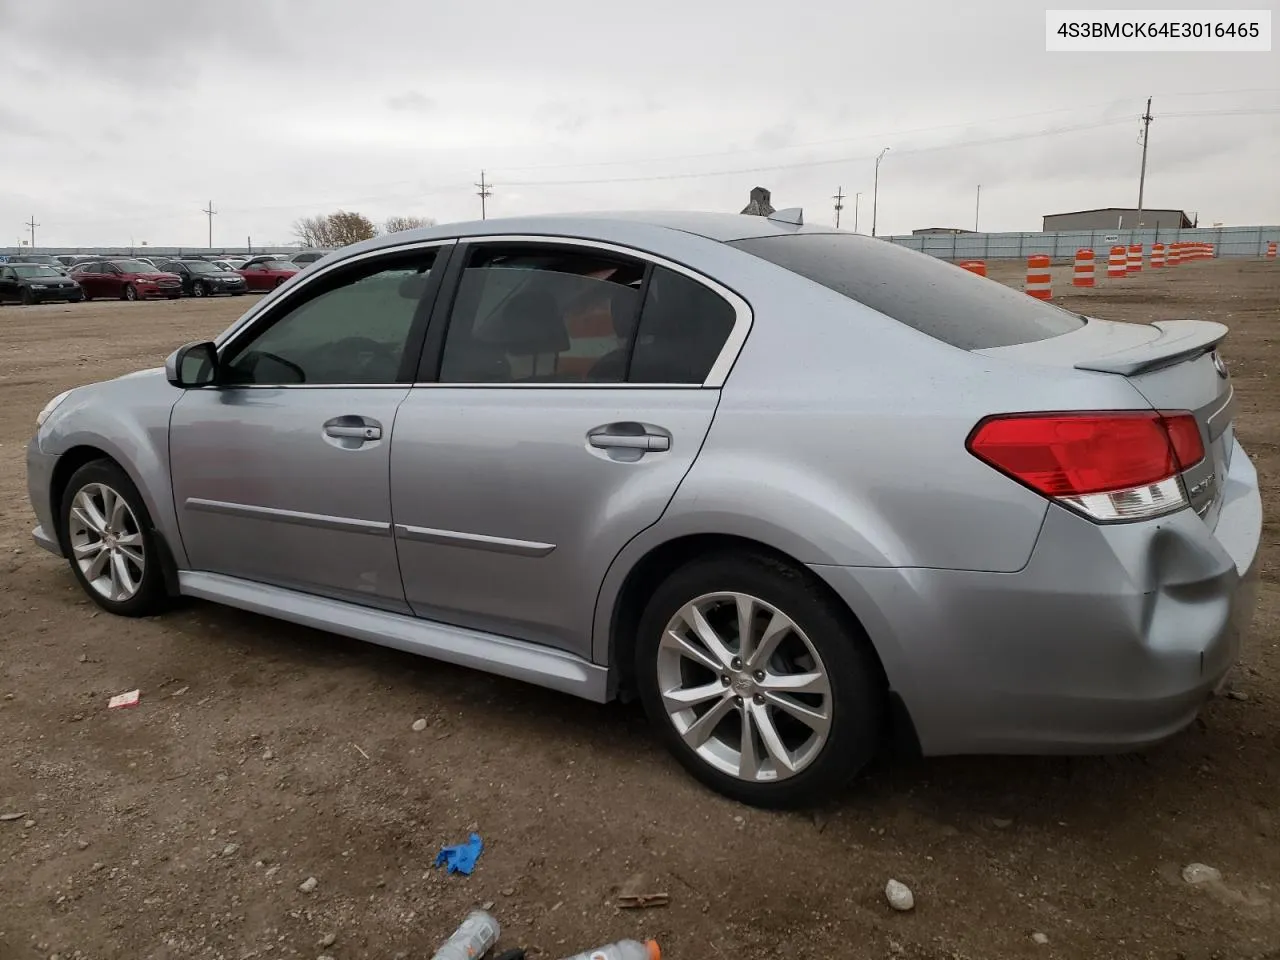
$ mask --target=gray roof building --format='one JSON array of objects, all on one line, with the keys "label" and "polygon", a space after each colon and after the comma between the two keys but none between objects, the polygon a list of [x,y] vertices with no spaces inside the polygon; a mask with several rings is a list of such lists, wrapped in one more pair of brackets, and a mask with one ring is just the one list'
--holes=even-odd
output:
[{"label": "gray roof building", "polygon": [[1195,227],[1194,223],[1184,211],[1176,209],[1142,209],[1140,218],[1137,208],[1099,208],[1095,209],[1047,215],[1043,217],[1043,232],[1080,230],[1156,228],[1181,229]]}]

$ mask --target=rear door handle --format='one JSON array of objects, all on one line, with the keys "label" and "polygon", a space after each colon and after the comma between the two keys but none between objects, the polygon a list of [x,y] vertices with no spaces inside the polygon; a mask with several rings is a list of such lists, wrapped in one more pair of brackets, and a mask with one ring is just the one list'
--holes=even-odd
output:
[{"label": "rear door handle", "polygon": [[588,436],[588,443],[593,447],[601,449],[628,449],[644,451],[666,451],[670,449],[671,441],[668,436],[654,433],[632,434],[604,433],[593,433]]}]

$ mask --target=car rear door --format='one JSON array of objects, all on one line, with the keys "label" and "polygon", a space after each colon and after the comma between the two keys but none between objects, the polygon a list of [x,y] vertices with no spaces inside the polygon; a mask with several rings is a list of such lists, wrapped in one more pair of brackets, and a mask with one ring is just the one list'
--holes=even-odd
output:
[{"label": "car rear door", "polygon": [[407,601],[418,616],[559,648],[588,658],[595,599],[609,564],[629,540],[659,519],[691,465],[713,420],[735,325],[751,323],[746,302],[703,275],[633,250],[571,240],[493,238],[459,247],[450,280],[434,317],[418,382],[400,408],[390,457],[395,536]]},{"label": "car rear door", "polygon": [[16,276],[12,268],[5,266],[0,266],[0,302],[17,299],[18,295]]},{"label": "car rear door", "polygon": [[98,285],[97,295],[117,298],[122,297],[125,284],[122,270],[113,263],[105,262],[100,265],[100,274],[95,278]]},{"label": "car rear door", "polygon": [[389,458],[397,409],[409,390],[436,290],[434,262],[447,256],[448,246],[423,244],[359,256],[321,273],[239,329],[220,345],[220,383],[186,391],[172,411],[169,443],[173,491],[183,543],[192,568],[400,612],[407,612],[391,529]]}]

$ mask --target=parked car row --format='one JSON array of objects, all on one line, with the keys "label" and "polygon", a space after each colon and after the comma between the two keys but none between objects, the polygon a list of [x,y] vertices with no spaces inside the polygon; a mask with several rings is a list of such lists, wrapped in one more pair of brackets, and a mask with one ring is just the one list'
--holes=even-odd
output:
[{"label": "parked car row", "polygon": [[134,300],[154,298],[177,299],[184,295],[200,298],[219,294],[240,295],[249,292],[269,292],[302,269],[298,264],[275,255],[261,255],[244,260],[238,265],[230,259],[189,258],[173,259],[140,257],[94,258],[76,263],[68,270],[63,264],[38,262],[15,258],[0,265],[0,304],[7,302],[34,304],[53,301],[78,302],[96,298]]}]

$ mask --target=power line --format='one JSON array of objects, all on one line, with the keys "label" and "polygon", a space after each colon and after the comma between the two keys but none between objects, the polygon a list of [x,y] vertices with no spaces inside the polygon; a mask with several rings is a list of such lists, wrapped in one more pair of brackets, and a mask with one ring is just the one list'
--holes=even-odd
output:
[{"label": "power line", "polygon": [[842,187],[838,186],[836,195],[833,195],[835,216],[834,223],[835,228],[839,230],[841,213],[843,209],[843,200],[846,198],[842,191]]}]

